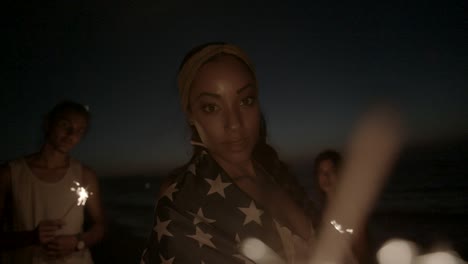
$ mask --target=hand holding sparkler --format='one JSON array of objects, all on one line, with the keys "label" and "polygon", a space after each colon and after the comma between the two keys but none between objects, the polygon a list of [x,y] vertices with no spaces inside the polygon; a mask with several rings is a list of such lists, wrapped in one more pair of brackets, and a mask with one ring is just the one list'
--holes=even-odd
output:
[{"label": "hand holding sparkler", "polygon": [[44,245],[48,243],[52,240],[53,240],[56,234],[54,233],[58,230],[59,230],[64,223],[62,220],[42,220],[37,226],[34,230],[35,235],[36,243],[43,245]]},{"label": "hand holding sparkler", "polygon": [[403,136],[402,125],[398,115],[392,109],[381,107],[368,113],[359,123],[351,139],[347,154],[347,158],[335,196],[325,211],[323,222],[324,227],[320,232],[314,254],[308,263],[343,263],[350,248],[353,239],[352,234],[362,229],[366,218],[369,214],[382,187],[402,144]]},{"label": "hand holding sparkler", "polygon": [[89,196],[93,194],[92,192],[88,192],[87,189],[89,187],[82,187],[79,182],[75,181],[74,180],[74,185],[75,183],[76,187],[71,187],[70,189],[71,191],[76,193],[77,197],[77,204],[73,203],[68,209],[62,217],[62,221],[75,206],[84,206]]}]

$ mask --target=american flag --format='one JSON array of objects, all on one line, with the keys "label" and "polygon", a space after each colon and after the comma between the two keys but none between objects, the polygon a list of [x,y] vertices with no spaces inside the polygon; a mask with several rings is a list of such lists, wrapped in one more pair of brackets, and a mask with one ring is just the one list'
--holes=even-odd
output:
[{"label": "american flag", "polygon": [[169,186],[160,197],[157,203],[154,220],[154,226],[147,246],[142,255],[141,263],[158,263],[171,264],[185,263],[208,264],[231,263],[255,263],[240,252],[241,241],[253,237],[259,239],[284,259],[282,242],[278,232],[273,217],[243,191],[234,184],[228,176],[206,152],[202,152],[187,165],[171,175]]}]

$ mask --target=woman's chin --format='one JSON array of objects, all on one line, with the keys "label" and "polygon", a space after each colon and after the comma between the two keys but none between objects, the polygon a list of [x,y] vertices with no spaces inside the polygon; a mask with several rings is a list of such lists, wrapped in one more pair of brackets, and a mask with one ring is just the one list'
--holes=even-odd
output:
[{"label": "woman's chin", "polygon": [[222,155],[222,159],[226,162],[233,164],[242,164],[251,160],[252,158],[251,151],[239,151],[233,152],[231,151],[227,153],[224,153],[224,155]]}]

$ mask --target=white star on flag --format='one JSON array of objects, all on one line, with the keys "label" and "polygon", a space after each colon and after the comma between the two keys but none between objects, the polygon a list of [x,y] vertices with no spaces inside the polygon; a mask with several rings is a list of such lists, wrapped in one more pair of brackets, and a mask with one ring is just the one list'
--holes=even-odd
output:
[{"label": "white star on flag", "polygon": [[191,212],[188,213],[194,216],[193,224],[196,225],[199,223],[203,222],[208,223],[212,223],[216,222],[216,220],[207,218],[204,215],[202,208],[199,208],[197,214],[195,214]]},{"label": "white star on flag", "polygon": [[172,237],[173,236],[167,229],[167,228],[169,224],[172,220],[168,220],[163,222],[160,221],[159,217],[157,217],[157,223],[155,227],[152,229],[157,233],[158,239],[158,241],[159,243],[163,235],[170,236]]},{"label": "white star on flag", "polygon": [[161,260],[161,264],[172,264],[175,258],[176,257],[173,257],[169,259],[166,260],[161,254],[159,255]]},{"label": "white star on flag", "polygon": [[212,247],[212,248],[216,248],[214,244],[211,242],[211,238],[214,237],[208,233],[204,233],[197,225],[196,228],[196,233],[193,235],[187,235],[187,237],[189,237],[197,241],[198,241],[200,249],[203,245],[204,245]]},{"label": "white star on flag", "polygon": [[222,182],[221,175],[218,174],[217,178],[214,180],[209,179],[205,179],[210,185],[211,186],[209,191],[208,191],[207,195],[209,195],[213,193],[217,193],[221,195],[224,199],[225,197],[224,189],[228,186],[232,184],[227,182]]},{"label": "white star on flag", "polygon": [[262,225],[260,217],[263,213],[263,211],[259,209],[257,209],[253,200],[252,200],[249,207],[248,208],[244,208],[238,207],[238,209],[242,211],[246,216],[243,225],[245,225],[252,221],[253,221],[259,224],[260,225]]},{"label": "white star on flag", "polygon": [[179,189],[175,188],[177,184],[178,183],[173,183],[172,185],[168,186],[166,190],[164,192],[160,199],[164,198],[162,197],[168,197],[172,202],[173,200],[173,196],[172,196],[174,192],[179,191],[177,190]]}]

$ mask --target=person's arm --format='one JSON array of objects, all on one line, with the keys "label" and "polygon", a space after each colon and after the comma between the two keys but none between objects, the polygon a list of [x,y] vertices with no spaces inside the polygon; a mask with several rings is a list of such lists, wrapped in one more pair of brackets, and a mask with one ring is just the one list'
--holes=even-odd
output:
[{"label": "person's arm", "polygon": [[[61,227],[62,223],[61,221],[49,220],[45,220],[40,222],[38,226],[33,230],[19,231],[15,232],[11,231],[7,232],[1,229],[0,236],[0,249],[8,250],[20,248],[38,244],[42,244],[44,245],[53,239],[56,231]],[[6,218],[7,197],[11,191],[11,172],[9,167],[6,163],[0,166],[0,223],[4,222]]]},{"label": "person's arm", "polygon": [[86,209],[90,217],[92,224],[89,230],[85,231],[82,236],[82,239],[85,243],[87,247],[90,247],[102,240],[107,229],[107,226],[102,204],[100,192],[99,185],[96,175],[91,169],[84,167],[84,183],[88,186],[88,190],[94,194],[88,198],[86,205]]}]

